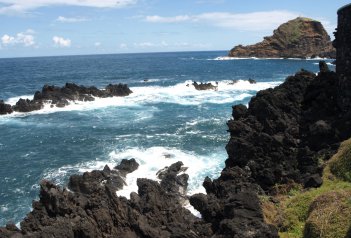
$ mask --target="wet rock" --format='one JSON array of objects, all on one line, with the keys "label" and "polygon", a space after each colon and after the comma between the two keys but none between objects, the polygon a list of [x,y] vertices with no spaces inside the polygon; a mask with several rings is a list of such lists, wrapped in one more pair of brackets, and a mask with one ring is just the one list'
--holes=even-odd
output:
[{"label": "wet rock", "polygon": [[187,191],[189,175],[183,173],[188,169],[185,167],[183,167],[183,164],[180,160],[179,162],[173,164],[169,167],[167,167],[157,172],[157,176],[161,181],[160,186],[166,191],[176,197],[179,197],[179,201],[184,205],[187,201],[186,193]]},{"label": "wet rock", "polygon": [[251,84],[256,84],[257,83],[256,80],[252,79],[250,79],[247,81]]},{"label": "wet rock", "polygon": [[197,82],[193,82],[193,86],[194,86],[196,90],[217,90],[218,88],[218,86],[213,85],[210,83],[202,83],[198,84]]},{"label": "wet rock", "polygon": [[[120,188],[113,185],[120,171],[112,170],[107,166],[102,170],[87,172],[82,175],[75,175],[70,178],[69,186],[70,190],[63,189],[45,180],[40,183],[40,200],[33,202],[33,209],[21,223],[21,231],[11,226],[0,228],[0,237],[159,237],[163,238],[170,237],[183,237],[196,238],[207,237],[213,235],[211,226],[193,215],[182,206],[178,193],[173,192],[170,186],[175,183],[187,184],[187,177],[178,174],[183,171],[181,163],[177,163],[167,168],[162,176],[161,183],[147,179],[137,179],[138,193],[132,193],[130,201],[123,197],[118,197],[115,192]],[[131,168],[126,160],[119,168]],[[135,162],[128,161],[132,163],[135,169]]]},{"label": "wet rock", "polygon": [[29,112],[39,110],[43,108],[43,103],[38,101],[26,99],[19,99],[19,100],[13,108],[14,111],[23,112]]},{"label": "wet rock", "polygon": [[328,66],[325,61],[320,61],[319,64],[319,68],[321,73],[325,73],[330,71]]},{"label": "wet rock", "polygon": [[246,106],[242,104],[240,104],[233,106],[233,108],[232,115],[234,119],[238,120],[242,117],[246,115],[247,111],[248,111]]},{"label": "wet rock", "polygon": [[128,160],[127,159],[123,159],[119,165],[114,168],[118,170],[123,174],[121,175],[126,176],[126,174],[131,173],[138,169],[139,165],[133,157],[132,159]]},{"label": "wet rock", "polygon": [[119,96],[127,96],[133,92],[128,88],[129,87],[125,84],[116,84],[118,85],[108,84],[110,85],[106,86],[105,91],[106,95],[104,95],[104,97]]},{"label": "wet rock", "polygon": [[0,100],[0,115],[11,114],[13,111],[12,107],[10,106],[12,105],[6,104],[5,104],[3,100]]},{"label": "wet rock", "polygon": [[95,87],[91,87],[79,86],[75,84],[71,83],[66,83],[65,86],[61,87],[46,85],[44,85],[41,91],[35,92],[33,100],[25,99],[21,99],[11,108],[9,108],[9,105],[3,103],[3,101],[0,101],[0,115],[12,113],[13,111],[22,112],[29,112],[42,109],[44,107],[44,103],[51,103],[51,107],[55,106],[61,108],[69,105],[70,101],[93,101],[96,99],[93,97],[100,97],[102,98],[118,96],[127,96],[132,93],[126,84],[118,84],[116,85],[110,84],[103,90],[98,89]]}]

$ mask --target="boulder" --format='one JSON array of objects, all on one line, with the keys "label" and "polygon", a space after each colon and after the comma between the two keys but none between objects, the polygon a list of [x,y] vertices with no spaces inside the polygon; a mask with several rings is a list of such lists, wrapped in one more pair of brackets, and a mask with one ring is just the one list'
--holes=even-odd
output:
[{"label": "boulder", "polygon": [[22,98],[16,103],[17,104],[13,106],[13,110],[15,111],[22,112],[29,112],[39,110],[43,108],[43,103],[39,101],[32,100],[26,99],[22,99]]},{"label": "boulder", "polygon": [[5,104],[3,100],[0,100],[0,115],[11,114],[13,111],[12,107],[10,106],[12,105],[6,104]]},{"label": "boulder", "polygon": [[330,71],[328,66],[325,61],[320,61],[319,64],[320,73],[325,73]]},{"label": "boulder", "polygon": [[127,159],[123,159],[120,164],[115,167],[124,177],[129,173],[131,173],[138,169],[139,165],[133,157],[132,159],[128,160]]},{"label": "boulder", "polygon": [[233,106],[232,115],[234,119],[238,120],[246,114],[248,110],[246,106],[242,104],[237,105]]}]

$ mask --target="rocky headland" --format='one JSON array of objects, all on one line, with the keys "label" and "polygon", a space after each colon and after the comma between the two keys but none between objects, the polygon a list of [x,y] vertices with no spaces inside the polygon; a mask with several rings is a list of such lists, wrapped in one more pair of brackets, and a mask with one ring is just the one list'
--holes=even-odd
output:
[{"label": "rocky headland", "polygon": [[[349,200],[351,193],[351,141],[346,139],[351,137],[350,95],[351,85],[347,80],[351,78],[348,63],[343,63],[350,54],[350,48],[345,46],[343,39],[351,39],[351,5],[338,11],[339,21],[335,44],[337,51],[337,72],[330,71],[324,61],[320,62],[320,72],[316,74],[303,70],[289,77],[278,87],[261,91],[250,100],[249,107],[238,105],[233,106],[233,119],[228,122],[230,139],[226,147],[228,158],[219,178],[213,180],[206,178],[203,184],[207,194],[186,195],[188,176],[181,162],[176,163],[158,173],[160,182],[142,178],[138,179],[138,193],[131,193],[129,200],[123,197],[119,197],[115,194],[124,185],[123,178],[138,167],[135,160],[124,161],[114,169],[106,167],[101,171],[93,171],[71,177],[67,189],[59,187],[47,181],[41,181],[40,200],[33,202],[33,209],[21,223],[21,230],[11,224],[0,229],[0,237],[195,237],[212,237],[217,238],[236,237],[240,238],[291,237],[351,237],[351,206]],[[188,202],[201,213],[201,219],[195,216],[182,206]]]},{"label": "rocky headland", "polygon": [[118,96],[118,97],[127,96],[132,93],[126,84],[110,84],[105,87],[105,89],[99,89],[93,86],[91,87],[80,86],[73,83],[67,83],[62,87],[44,85],[41,91],[37,91],[34,95],[33,100],[25,99],[19,99],[15,105],[11,105],[7,104],[2,100],[0,100],[0,115],[10,114],[14,112],[29,112],[39,110],[43,108],[45,103],[51,104],[51,106],[62,107],[68,106],[70,102],[75,101],[94,101],[95,97],[104,98]]},{"label": "rocky headland", "polygon": [[335,58],[335,50],[332,45],[330,37],[325,30],[321,22],[306,18],[299,17],[281,25],[274,31],[272,36],[265,37],[263,41],[256,44],[247,46],[239,45],[230,50],[229,55],[231,57],[239,57],[277,58],[313,58],[317,57],[328,58]]}]

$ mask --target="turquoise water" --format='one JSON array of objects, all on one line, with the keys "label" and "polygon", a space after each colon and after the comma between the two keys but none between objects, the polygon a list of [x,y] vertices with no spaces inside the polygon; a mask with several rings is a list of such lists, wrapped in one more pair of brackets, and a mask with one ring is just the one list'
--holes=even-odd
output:
[{"label": "turquoise water", "polygon": [[[0,59],[0,98],[13,104],[21,97],[30,97],[45,84],[53,84],[61,87],[67,82],[73,82],[81,85],[103,87],[110,83],[127,83],[134,93],[127,97],[121,98],[97,99],[93,102],[73,102],[68,107],[61,109],[47,107],[40,111],[25,114],[19,113],[0,117],[0,226],[10,221],[17,223],[30,211],[32,200],[37,199],[39,189],[38,184],[41,179],[48,179],[65,186],[69,175],[95,169],[102,169],[105,164],[113,166],[125,158],[136,158],[141,165],[140,169],[128,176],[126,189],[117,194],[128,197],[130,192],[136,189],[135,181],[137,177],[155,178],[155,173],[160,169],[181,159],[188,168],[190,179],[189,193],[203,191],[201,187],[204,176],[217,177],[223,167],[226,156],[225,145],[229,139],[225,122],[231,118],[231,106],[238,103],[247,104],[250,98],[259,90],[279,85],[288,76],[303,68],[318,72],[318,61],[310,60],[261,60],[253,59],[231,60],[217,60],[216,57],[226,55],[226,52],[187,52],[185,53],[163,53],[30,58]],[[197,91],[192,87],[186,87],[193,81],[220,83],[217,91]],[[257,84],[251,84],[244,80],[256,79]],[[235,85],[228,85],[233,80],[239,80]]]}]

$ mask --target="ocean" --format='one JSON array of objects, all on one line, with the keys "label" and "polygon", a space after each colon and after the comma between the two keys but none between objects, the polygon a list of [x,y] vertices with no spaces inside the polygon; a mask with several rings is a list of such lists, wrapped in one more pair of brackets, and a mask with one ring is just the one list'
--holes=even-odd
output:
[{"label": "ocean", "polygon": [[[233,104],[247,104],[257,91],[277,86],[288,76],[303,68],[314,72],[318,72],[318,60],[278,59],[229,59],[223,56],[228,52],[218,51],[216,52],[189,52],[101,55],[24,58],[0,59],[0,99],[13,105],[20,98],[32,98],[35,92],[42,89],[44,84],[62,86],[67,82],[102,88],[109,84],[123,83],[128,85],[134,93],[126,97],[98,99],[92,102],[73,102],[65,108],[52,108],[48,105],[42,110],[29,113],[16,113],[0,117],[0,227],[9,222],[19,223],[31,209],[32,201],[38,198],[40,180],[47,179],[65,187],[70,175],[103,168],[106,164],[113,168],[123,159],[135,158],[140,165],[138,170],[127,176],[125,189],[116,193],[120,196],[129,197],[129,193],[136,190],[136,178],[141,177],[155,179],[157,171],[178,161],[183,161],[189,175],[189,194],[203,192],[202,183],[206,176],[218,178],[227,157],[225,146],[229,139],[226,123],[231,117]],[[191,85],[193,81],[218,83],[218,91],[197,91]],[[257,84],[249,84],[248,79],[255,79]]]}]

